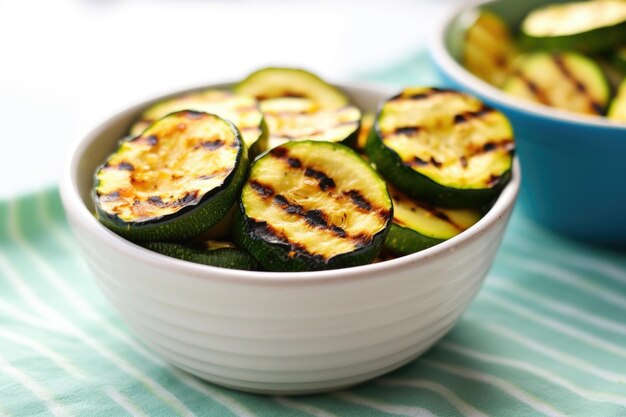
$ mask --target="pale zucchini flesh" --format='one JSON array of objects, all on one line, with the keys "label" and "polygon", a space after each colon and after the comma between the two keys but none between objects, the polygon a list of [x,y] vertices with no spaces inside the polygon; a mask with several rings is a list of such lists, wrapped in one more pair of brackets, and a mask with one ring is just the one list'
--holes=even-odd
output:
[{"label": "pale zucchini flesh", "polygon": [[261,101],[274,98],[289,97],[310,99],[315,102],[322,108],[334,109],[348,105],[349,101],[343,92],[327,83],[317,76],[305,70],[292,68],[264,68],[251,74],[234,88],[235,93],[253,96]]},{"label": "pale zucchini flesh", "polygon": [[587,53],[601,52],[610,49],[621,42],[626,41],[626,2],[619,0],[596,0],[592,1],[569,2],[558,4],[550,4],[531,11],[521,24],[522,41],[526,46],[561,51],[572,50]]},{"label": "pale zucchini flesh", "polygon": [[499,16],[487,11],[481,11],[474,23],[467,30],[463,50],[463,63],[470,72],[492,85],[499,87],[503,85],[513,70],[513,63],[517,53],[510,30],[505,22]]},{"label": "pale zucchini flesh", "polygon": [[231,123],[214,115],[191,111],[181,111],[169,115],[155,122],[139,136],[121,143],[119,147],[96,172],[95,199],[98,217],[103,223],[121,234],[140,240],[159,238],[164,240],[191,237],[209,229],[213,224],[217,223],[233,204],[247,168],[247,151],[239,133]]},{"label": "pale zucchini flesh", "polygon": [[268,150],[290,141],[309,140],[350,143],[355,140],[360,126],[361,113],[359,109],[353,106],[346,106],[334,109],[322,109],[314,102],[308,99],[296,98],[281,98],[279,99],[272,99],[262,102],[262,106],[269,133]]},{"label": "pale zucchini flesh", "polygon": [[624,80],[619,87],[616,94],[611,103],[607,116],[609,119],[620,122],[626,123],[626,80]]},{"label": "pale zucchini flesh", "polygon": [[382,246],[382,241],[391,222],[392,210],[391,201],[384,182],[368,164],[353,151],[342,145],[325,142],[303,141],[284,144],[270,151],[254,163],[250,176],[242,192],[240,209],[235,241],[247,249],[269,270],[309,270],[330,269],[369,263],[377,256]]},{"label": "pale zucchini flesh", "polygon": [[533,11],[525,18],[520,28],[525,34],[539,37],[546,37],[572,35],[587,32],[598,28],[612,26],[626,22],[626,3],[622,0],[596,0],[548,5]]},{"label": "pale zucchini flesh", "polygon": [[610,96],[610,88],[607,80],[599,66],[590,59],[576,53],[559,53],[535,52],[522,57],[517,72],[508,80],[503,89],[508,93],[525,99],[557,108],[574,112],[595,115],[603,115]]},{"label": "pale zucchini flesh", "polygon": [[209,89],[159,102],[146,109],[130,129],[130,136],[136,136],[140,134],[155,121],[171,113],[184,110],[190,110],[214,114],[232,122],[239,130],[248,148],[258,147],[259,152],[265,150],[266,143],[256,143],[265,141],[263,125],[263,115],[259,107],[257,100],[250,96],[238,95],[228,91]]}]

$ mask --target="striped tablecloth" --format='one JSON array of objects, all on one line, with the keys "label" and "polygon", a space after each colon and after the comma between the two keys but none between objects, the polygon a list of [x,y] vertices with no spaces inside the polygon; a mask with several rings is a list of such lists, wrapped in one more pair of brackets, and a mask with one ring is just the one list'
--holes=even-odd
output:
[{"label": "striped tablecloth", "polygon": [[[341,392],[303,397],[269,397],[240,393],[205,383],[164,363],[134,337],[103,298],[80,257],[68,229],[56,189],[0,202],[0,416],[321,416],[429,416],[510,417],[552,416],[609,417],[626,416],[626,255],[556,237],[515,212],[493,268],[478,297],[455,328],[423,357],[400,369],[374,381]],[[362,76],[399,86],[404,84],[436,81],[420,55],[387,70]]]}]

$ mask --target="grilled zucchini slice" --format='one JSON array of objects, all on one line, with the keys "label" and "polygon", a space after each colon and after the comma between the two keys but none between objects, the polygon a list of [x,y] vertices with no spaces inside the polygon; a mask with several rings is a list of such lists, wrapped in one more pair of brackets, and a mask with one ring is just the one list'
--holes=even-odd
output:
[{"label": "grilled zucchini slice", "polygon": [[384,244],[385,250],[401,256],[417,252],[435,245],[457,235],[477,222],[482,216],[481,211],[470,209],[442,209],[412,199],[399,191],[388,185],[394,208],[393,222]]},{"label": "grilled zucchini slice", "polygon": [[316,75],[302,69],[286,68],[264,68],[251,74],[234,88],[235,93],[252,96],[261,101],[268,99],[286,97],[307,98],[318,104],[322,109],[333,109],[343,107],[349,104],[349,100],[343,92],[325,82]]},{"label": "grilled zucchini slice", "polygon": [[598,115],[603,114],[610,97],[610,89],[607,79],[598,65],[590,59],[577,53],[557,53],[537,52],[526,55],[522,58],[517,71],[507,82],[503,89],[510,94],[532,101],[554,107],[579,113]]},{"label": "grilled zucchini slice", "polygon": [[235,217],[234,243],[247,250],[269,271],[303,271],[333,269],[367,264],[373,261],[379,253],[391,222],[393,213],[392,204],[385,183],[371,167],[351,149],[339,144],[327,142],[303,141],[287,143],[273,149],[255,161],[241,195],[240,208]]},{"label": "grilled zucchini slice", "polygon": [[249,164],[247,150],[239,132],[233,124],[212,114],[185,110],[168,115],[153,124],[140,135],[121,144],[118,148],[96,172],[94,197],[97,217],[106,227],[133,241],[163,241],[188,239],[202,234],[220,221],[236,200],[243,185]]},{"label": "grilled zucchini slice", "polygon": [[265,115],[269,133],[268,150],[290,141],[311,140],[343,143],[347,145],[353,145],[356,141],[360,125],[361,113],[359,109],[353,106],[346,106],[334,109],[320,109],[318,105],[310,99],[296,98],[276,98],[263,101],[261,107]]},{"label": "grilled zucchini slice", "polygon": [[468,29],[465,36],[462,61],[465,67],[476,76],[497,87],[502,87],[513,70],[513,63],[516,56],[516,49],[508,26],[499,16],[487,11],[481,11],[474,23]]},{"label": "grilled zucchini slice", "polygon": [[501,113],[489,107],[474,97],[454,91],[427,87],[410,87],[383,103],[370,133],[366,147],[367,155],[381,173],[389,182],[412,198],[437,206],[452,208],[480,207],[491,202],[510,179],[514,147],[512,128],[507,118]]},{"label": "grilled zucchini slice", "polygon": [[563,51],[568,50],[574,50],[584,53],[594,53],[610,49],[626,40],[626,3],[622,0],[597,0],[593,1],[572,2],[561,4],[552,4],[536,9],[527,15],[521,25],[522,44],[528,47]]},{"label": "grilled zucchini slice", "polygon": [[622,122],[626,122],[626,79],[624,79],[620,85],[614,98],[610,106],[607,116],[608,118],[613,120]]},{"label": "grilled zucchini slice", "polygon": [[236,248],[231,242],[209,241],[186,243],[158,242],[150,242],[143,244],[145,248],[164,255],[191,262],[218,267],[243,270],[250,270],[254,271],[261,270],[259,263],[250,254],[243,250]]},{"label": "grilled zucchini slice", "polygon": [[238,95],[228,91],[210,89],[158,102],[143,112],[139,119],[132,126],[130,130],[130,136],[138,136],[155,121],[171,113],[184,110],[191,110],[215,114],[233,123],[239,131],[252,157],[264,151],[267,145],[267,130],[263,119],[263,115],[256,100],[252,96]]}]

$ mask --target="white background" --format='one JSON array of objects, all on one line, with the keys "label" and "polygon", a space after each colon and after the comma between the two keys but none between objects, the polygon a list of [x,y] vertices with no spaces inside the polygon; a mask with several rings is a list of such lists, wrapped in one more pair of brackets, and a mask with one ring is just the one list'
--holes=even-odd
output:
[{"label": "white background", "polygon": [[175,0],[0,0],[0,199],[54,184],[62,171],[70,146],[90,129],[115,111],[156,94],[199,84],[239,79],[257,68],[268,65],[283,65],[307,68],[330,80],[348,80],[354,74],[386,67],[423,47],[429,35],[456,1],[442,0],[330,1]]}]

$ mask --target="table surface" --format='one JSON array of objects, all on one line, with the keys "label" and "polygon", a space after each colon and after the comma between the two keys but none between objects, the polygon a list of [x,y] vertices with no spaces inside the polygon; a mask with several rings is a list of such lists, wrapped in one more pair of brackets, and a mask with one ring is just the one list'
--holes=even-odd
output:
[{"label": "table surface", "polygon": [[0,152],[0,199],[27,192],[57,182],[72,144],[109,115],[131,104],[160,93],[200,84],[239,79],[257,68],[269,65],[297,66],[310,69],[331,80],[348,80],[361,71],[383,67],[422,47],[445,12],[456,4],[456,0],[393,0],[385,2],[348,0],[340,2],[325,0],[291,2],[274,0],[259,2],[249,0],[229,1],[125,1],[63,0],[51,2],[32,0],[11,1],[0,0],[0,120],[4,129],[0,140],[6,151]]}]

